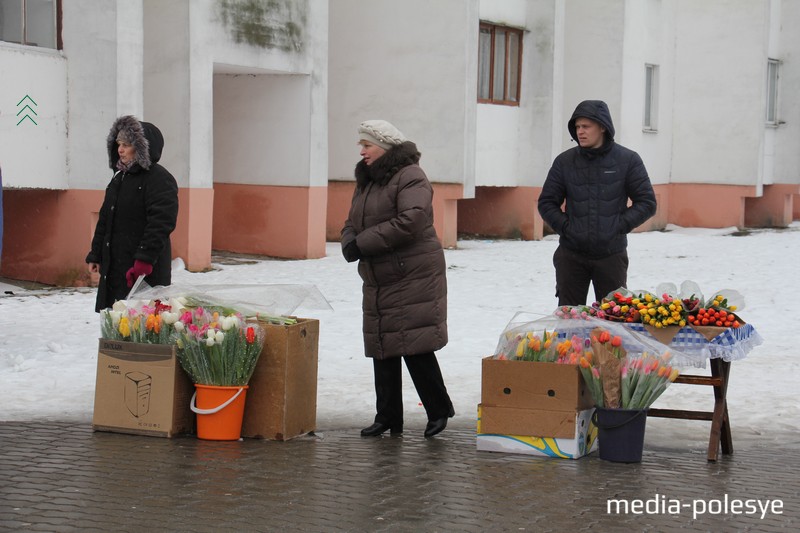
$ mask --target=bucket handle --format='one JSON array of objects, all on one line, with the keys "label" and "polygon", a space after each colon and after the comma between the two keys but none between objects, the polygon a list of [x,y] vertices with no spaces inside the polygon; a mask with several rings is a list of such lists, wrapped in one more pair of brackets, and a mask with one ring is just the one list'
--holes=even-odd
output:
[{"label": "bucket handle", "polygon": [[201,414],[205,415],[214,414],[220,411],[226,407],[234,401],[243,391],[245,387],[240,387],[236,394],[231,397],[218,407],[209,409],[203,409],[196,407],[196,398],[197,392],[195,391],[191,399],[190,404],[190,408],[193,412],[197,414]]},{"label": "bucket handle", "polygon": [[596,408],[592,415],[592,421],[598,428],[607,429],[615,429],[626,425],[635,420],[639,416],[647,411],[646,409],[637,410],[635,414],[628,419],[621,423],[613,425],[602,425],[602,426],[598,423],[597,414],[598,412]]}]

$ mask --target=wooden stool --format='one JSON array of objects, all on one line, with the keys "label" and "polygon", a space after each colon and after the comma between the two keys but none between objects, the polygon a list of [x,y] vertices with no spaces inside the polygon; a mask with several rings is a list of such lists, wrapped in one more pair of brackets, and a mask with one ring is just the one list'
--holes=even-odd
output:
[{"label": "wooden stool", "polygon": [[708,461],[713,462],[717,460],[720,446],[723,454],[733,454],[733,447],[726,398],[727,386],[730,370],[730,362],[725,361],[721,358],[714,358],[709,360],[711,372],[711,376],[679,375],[675,382],[696,385],[709,385],[713,387],[715,402],[713,411],[674,410],[650,408],[647,416],[693,420],[707,420],[712,421],[708,449]]}]

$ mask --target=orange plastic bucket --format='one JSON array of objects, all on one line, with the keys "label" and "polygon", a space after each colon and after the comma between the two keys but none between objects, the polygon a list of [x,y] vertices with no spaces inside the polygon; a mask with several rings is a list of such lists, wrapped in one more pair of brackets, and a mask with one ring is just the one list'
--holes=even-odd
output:
[{"label": "orange plastic bucket", "polygon": [[196,391],[192,398],[190,406],[192,411],[197,414],[197,437],[204,440],[237,440],[241,438],[241,432],[245,403],[246,390],[249,386],[216,386],[195,384]]}]

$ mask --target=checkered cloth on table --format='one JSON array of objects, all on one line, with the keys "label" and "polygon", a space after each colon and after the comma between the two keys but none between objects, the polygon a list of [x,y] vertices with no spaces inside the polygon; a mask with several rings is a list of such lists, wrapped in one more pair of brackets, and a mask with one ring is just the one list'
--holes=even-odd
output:
[{"label": "checkered cloth on table", "polygon": [[[732,348],[738,343],[748,340],[751,336],[755,334],[755,330],[753,326],[749,324],[745,324],[738,328],[728,328],[712,339],[708,340],[701,334],[692,328],[687,326],[681,328],[669,344],[669,346],[687,353],[696,352],[702,352],[712,346],[717,349],[713,352],[718,353],[721,347],[723,352],[726,347]],[[649,333],[642,323],[630,323],[625,325],[631,329],[631,330],[649,335]]]}]

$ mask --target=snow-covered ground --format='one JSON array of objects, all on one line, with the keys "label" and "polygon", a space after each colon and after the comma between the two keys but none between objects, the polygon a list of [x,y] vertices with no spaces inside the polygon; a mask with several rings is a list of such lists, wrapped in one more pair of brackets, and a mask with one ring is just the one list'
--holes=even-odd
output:
[{"label": "snow-covered ground", "polygon": [[[800,361],[794,334],[796,306],[800,299],[796,272],[800,257],[800,224],[794,223],[788,229],[739,232],[734,228],[719,230],[669,227],[667,231],[638,233],[629,236],[629,288],[653,291],[661,282],[697,281],[706,297],[720,289],[736,289],[746,297],[746,308],[739,314],[756,328],[765,341],[744,359],[733,364],[728,396],[734,443],[792,443],[797,433],[800,407],[797,391]],[[49,420],[91,423],[100,319],[94,312],[94,289],[26,290],[0,282],[0,421]],[[457,427],[474,427],[481,386],[481,358],[493,354],[502,330],[519,310],[546,315],[556,309],[552,255],[558,243],[553,236],[540,241],[460,240],[457,249],[447,250],[449,297],[449,345],[437,354],[458,415],[450,424]],[[361,335],[360,284],[355,265],[344,262],[337,243],[329,243],[325,259],[291,261],[275,260],[216,262],[207,274],[176,270],[172,282],[199,284],[314,284],[329,302],[331,310],[318,305],[297,309],[296,315],[320,320],[318,407],[318,430],[357,429],[370,424],[375,413],[371,361],[363,356]],[[709,423],[651,418],[648,422],[647,439],[650,444],[671,437],[704,453]],[[656,407],[710,410],[714,399],[710,388],[675,384],[656,403]],[[425,414],[406,373],[404,383],[407,430],[425,427]]]}]

